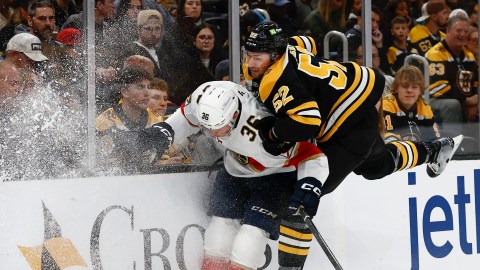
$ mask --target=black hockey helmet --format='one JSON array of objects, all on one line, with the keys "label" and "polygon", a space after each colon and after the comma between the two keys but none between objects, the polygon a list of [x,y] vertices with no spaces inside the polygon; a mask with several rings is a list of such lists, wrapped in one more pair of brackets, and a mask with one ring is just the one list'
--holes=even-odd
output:
[{"label": "black hockey helmet", "polygon": [[256,25],[246,40],[245,45],[244,44],[246,50],[252,52],[267,52],[273,54],[282,54],[285,50],[287,46],[288,41],[288,37],[280,27],[276,24],[272,22],[264,22]]}]

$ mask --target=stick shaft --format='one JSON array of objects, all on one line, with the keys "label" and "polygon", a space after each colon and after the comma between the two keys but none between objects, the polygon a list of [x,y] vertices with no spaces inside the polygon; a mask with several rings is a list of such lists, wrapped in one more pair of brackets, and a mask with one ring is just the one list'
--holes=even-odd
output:
[{"label": "stick shaft", "polygon": [[305,211],[302,206],[299,210],[302,217],[316,239],[325,253],[332,264],[336,270],[343,270],[343,269],[331,250],[328,246],[326,242],[323,238],[318,230],[311,220],[309,215],[305,212]]}]

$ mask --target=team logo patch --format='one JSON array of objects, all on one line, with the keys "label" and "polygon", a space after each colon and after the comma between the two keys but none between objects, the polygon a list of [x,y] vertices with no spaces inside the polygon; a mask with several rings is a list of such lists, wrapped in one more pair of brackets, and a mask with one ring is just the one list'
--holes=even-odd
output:
[{"label": "team logo patch", "polygon": [[36,50],[40,51],[41,49],[41,44],[39,43],[33,43],[31,44],[31,48],[34,52]]},{"label": "team logo patch", "polygon": [[271,35],[273,35],[277,34],[277,31],[274,29],[270,29],[269,31]]}]

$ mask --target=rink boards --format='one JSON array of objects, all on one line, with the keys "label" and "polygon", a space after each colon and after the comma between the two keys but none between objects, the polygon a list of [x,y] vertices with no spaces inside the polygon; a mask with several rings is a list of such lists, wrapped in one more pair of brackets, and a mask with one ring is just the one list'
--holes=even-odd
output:
[{"label": "rink boards", "polygon": [[[207,177],[207,172],[42,181],[10,182],[0,183],[0,269],[43,269],[63,269],[186,269],[191,270],[200,269],[203,233],[208,221],[204,208],[213,181]],[[351,174],[334,193],[321,199],[319,213],[313,220],[344,269],[477,269],[480,264],[480,209],[480,161],[453,161],[440,177],[433,179],[426,175],[424,166],[405,172],[400,172],[379,181],[369,181]],[[313,242],[306,269],[333,269],[317,243]],[[277,269],[276,242],[270,242],[265,255],[265,269]]]}]

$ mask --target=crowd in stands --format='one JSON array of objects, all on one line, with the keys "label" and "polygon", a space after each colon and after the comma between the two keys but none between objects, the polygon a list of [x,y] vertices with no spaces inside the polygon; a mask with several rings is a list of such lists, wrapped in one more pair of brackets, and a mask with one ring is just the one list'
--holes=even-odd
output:
[{"label": "crowd in stands", "polygon": [[[0,4],[0,100],[2,108],[9,108],[17,95],[24,95],[41,85],[47,85],[56,91],[67,94],[79,104],[86,104],[86,81],[88,68],[95,68],[97,123],[99,143],[99,156],[104,163],[111,164],[133,163],[138,164],[190,163],[194,155],[207,156],[212,160],[219,155],[206,155],[192,145],[198,138],[185,143],[185,149],[170,149],[167,153],[135,152],[135,131],[165,119],[202,83],[214,80],[229,80],[228,37],[228,1],[176,0],[95,0],[95,67],[87,67],[84,56],[86,52],[83,1],[75,0],[2,0]],[[386,132],[391,135],[400,124],[403,131],[388,137],[398,139],[422,137],[417,134],[404,135],[403,128],[415,122],[415,130],[422,130],[417,127],[426,124],[430,130],[419,134],[437,135],[443,130],[448,133],[464,133],[478,140],[478,128],[462,129],[469,123],[478,123],[478,14],[478,7],[473,0],[372,0],[372,65],[388,77],[385,89],[384,110]],[[345,53],[349,60],[363,64],[361,0],[240,0],[240,20],[241,46],[256,23],[274,21],[290,35],[309,35],[316,41],[318,57],[323,57],[324,36],[334,29],[346,35],[349,51],[342,51],[341,39],[335,36],[329,40],[329,59],[340,61]],[[413,53],[429,60],[428,74],[422,74],[424,67],[419,63],[412,63],[417,69],[405,69],[404,64],[405,58]],[[422,97],[423,91],[430,91],[430,99],[426,102]],[[203,151],[210,151],[208,142],[202,142]],[[425,86],[423,76],[429,76],[430,85]]]}]

